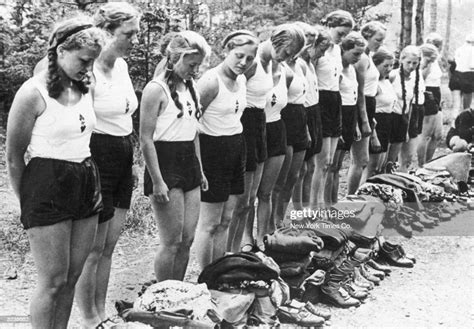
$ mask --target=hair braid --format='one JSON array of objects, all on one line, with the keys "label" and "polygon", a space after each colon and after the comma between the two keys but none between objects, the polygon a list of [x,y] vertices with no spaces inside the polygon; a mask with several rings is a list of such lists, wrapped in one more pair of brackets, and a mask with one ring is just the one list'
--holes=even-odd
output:
[{"label": "hair braid", "polygon": [[47,83],[47,88],[48,94],[51,98],[56,99],[58,98],[63,90],[61,83],[60,75],[59,71],[60,69],[57,63],[57,58],[56,47],[52,48],[49,48],[47,54],[48,60]]},{"label": "hair braid", "polygon": [[195,112],[195,116],[198,120],[201,118],[202,114],[199,102],[198,103],[198,98],[195,90],[193,80],[186,80],[185,84],[189,91],[194,102],[196,111]]},{"label": "hair braid", "polygon": [[420,75],[419,68],[420,70],[420,65],[419,63],[416,69],[416,74],[414,90],[415,104],[419,105],[419,85]]},{"label": "hair braid", "polygon": [[399,72],[401,83],[402,91],[403,105],[402,110],[402,114],[405,114],[407,105],[406,102],[406,89],[404,77],[403,70],[403,65],[401,62]]},{"label": "hair braid", "polygon": [[183,107],[180,101],[179,100],[179,96],[176,89],[176,81],[174,78],[175,72],[174,74],[173,65],[168,59],[166,70],[164,77],[164,79],[170,91],[170,94],[173,101],[175,105],[180,111],[180,113],[176,116],[180,119],[183,115]]}]

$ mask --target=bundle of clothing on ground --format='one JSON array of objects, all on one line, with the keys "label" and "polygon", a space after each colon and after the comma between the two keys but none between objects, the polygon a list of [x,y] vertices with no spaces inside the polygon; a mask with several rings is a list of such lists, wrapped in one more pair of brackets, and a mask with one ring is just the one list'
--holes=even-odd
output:
[{"label": "bundle of clothing on ground", "polygon": [[330,320],[331,312],[322,303],[344,308],[360,306],[365,301],[373,288],[392,272],[392,266],[410,268],[416,263],[415,257],[407,253],[401,245],[390,243],[380,234],[384,228],[393,228],[406,237],[411,237],[414,231],[420,231],[434,227],[463,211],[474,209],[467,183],[471,160],[470,154],[463,153],[449,155],[432,161],[412,174],[397,173],[381,174],[372,177],[358,189],[356,195],[349,195],[335,205],[328,214],[346,214],[342,216],[315,215],[292,221],[264,238],[264,252],[243,252],[225,255],[204,268],[199,277],[197,284],[177,281],[165,281],[145,287],[140,297],[127,309],[120,309],[123,318],[127,321],[137,321],[157,327],[177,326],[210,328],[214,327],[229,328],[248,326],[277,326],[282,323],[289,323],[301,326],[322,326]]}]

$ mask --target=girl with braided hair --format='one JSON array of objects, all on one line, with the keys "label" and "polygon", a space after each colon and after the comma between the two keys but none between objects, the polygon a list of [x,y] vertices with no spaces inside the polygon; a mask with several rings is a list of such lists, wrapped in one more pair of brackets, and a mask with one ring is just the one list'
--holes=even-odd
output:
[{"label": "girl with braided hair", "polygon": [[404,48],[400,54],[400,67],[390,73],[389,78],[397,94],[397,102],[395,103],[393,120],[398,128],[392,139],[388,152],[387,161],[385,171],[392,172],[395,161],[400,160],[400,171],[407,172],[412,163],[412,159],[416,152],[417,141],[417,137],[421,132],[419,118],[420,120],[419,105],[424,104],[424,90],[425,90],[423,78],[420,73],[419,67],[421,59],[421,52],[418,47],[410,45]]},{"label": "girl with braided hair", "polygon": [[341,49],[339,45],[341,39],[349,33],[355,24],[350,13],[341,10],[337,10],[328,14],[321,22],[326,28],[331,37],[331,44],[322,57],[318,59],[315,65],[316,73],[318,77],[319,97],[319,102],[321,110],[322,129],[323,139],[321,152],[316,156],[317,162],[316,166],[321,168],[321,175],[315,175],[312,184],[311,208],[324,206],[332,204],[330,198],[324,193],[330,168],[333,162],[339,138],[342,132],[341,98],[339,84],[341,77],[342,68]]},{"label": "girl with braided hair", "polygon": [[351,158],[351,162],[348,172],[348,193],[353,195],[364,180],[363,174],[369,162],[369,148],[377,150],[380,146],[374,126],[374,118],[376,106],[375,98],[379,77],[379,72],[373,62],[370,54],[377,51],[383,43],[386,33],[386,27],[381,23],[377,21],[372,21],[362,26],[360,33],[367,42],[367,46],[359,61],[354,66],[356,70],[358,83],[358,125],[361,135],[359,140],[355,140],[350,150]]},{"label": "girl with braided hair", "polygon": [[99,223],[94,246],[87,260],[77,286],[77,300],[82,316],[84,326],[95,326],[106,319],[105,304],[113,252],[119,237],[131,202],[132,192],[136,178],[133,174],[133,147],[132,134],[133,130],[132,115],[139,104],[128,72],[128,66],[124,59],[138,41],[137,36],[139,29],[139,13],[134,7],[124,2],[111,2],[99,8],[94,18],[96,27],[100,28],[108,34],[110,38],[94,64],[92,77],[94,82],[93,97],[97,123],[92,135],[90,144],[92,157],[97,164],[100,172],[101,190],[104,208],[99,217]]},{"label": "girl with braided hair", "polygon": [[[441,93],[440,89],[442,72],[438,59],[442,44],[442,39],[435,39],[440,48],[438,48],[433,44],[428,42],[433,36],[433,34],[428,36],[426,44],[420,46],[422,54],[421,68],[426,87],[424,109],[425,107],[425,113],[423,121],[423,127],[417,151],[418,155],[418,162],[419,166],[423,166],[428,161],[432,159],[438,143],[442,138],[442,114],[440,106],[441,98]],[[437,40],[441,40],[439,44]]]},{"label": "girl with braided hair", "polygon": [[[21,221],[27,233],[38,274],[38,283],[30,305],[31,322],[34,328],[66,328],[70,316],[76,283],[92,247],[97,227],[98,215],[102,208],[99,173],[89,148],[90,138],[96,122],[91,95],[88,91],[90,75],[93,63],[99,54],[104,43],[104,34],[87,20],[76,18],[65,21],[57,26],[50,37],[47,60],[48,67],[23,84],[17,93],[10,111],[7,129],[7,159],[9,176],[13,189],[21,204]],[[32,159],[25,165],[25,152]]]},{"label": "girl with braided hair", "polygon": [[253,64],[255,60],[259,41],[252,32],[245,30],[240,30],[231,33],[224,38],[223,45],[225,56],[224,61],[216,67],[206,72],[197,83],[202,106],[202,116],[200,122],[200,141],[203,170],[208,182],[209,188],[201,192],[201,205],[198,225],[196,235],[196,247],[199,263],[202,268],[223,255],[227,248],[229,227],[239,196],[245,192],[245,170],[246,166],[245,139],[241,120],[242,114],[247,105],[246,78],[244,74]]},{"label": "girl with braided hair", "polygon": [[190,248],[193,241],[199,214],[200,202],[200,187],[207,191],[207,182],[200,163],[199,141],[197,133],[199,116],[201,112],[196,89],[193,78],[199,71],[199,67],[205,57],[209,52],[209,47],[203,37],[192,31],[184,31],[170,35],[163,60],[159,63],[154,79],[147,84],[144,90],[141,103],[140,128],[141,146],[145,160],[144,192],[150,199],[159,231],[160,244],[157,251],[154,264],[155,274],[158,281],[170,279],[183,280],[189,259]]}]

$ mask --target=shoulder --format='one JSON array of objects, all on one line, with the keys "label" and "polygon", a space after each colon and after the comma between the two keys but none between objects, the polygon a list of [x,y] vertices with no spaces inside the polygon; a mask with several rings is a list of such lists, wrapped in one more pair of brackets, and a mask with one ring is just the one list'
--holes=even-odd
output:
[{"label": "shoulder", "polygon": [[[11,112],[27,112],[36,116],[40,115],[46,107],[46,102],[38,88],[38,84],[42,83],[40,79],[34,78],[30,78],[20,87],[15,96],[14,101],[12,105]],[[46,85],[44,87],[46,90]]]},{"label": "shoulder", "polygon": [[361,56],[360,60],[356,63],[355,62],[354,66],[357,71],[365,71],[369,68],[370,64],[370,60],[367,54],[363,53]]},{"label": "shoulder", "polygon": [[212,69],[203,74],[203,75],[197,82],[197,87],[200,91],[201,92],[203,91],[216,90],[216,96],[219,89],[219,84],[217,74],[218,74],[215,69]]},{"label": "shoulder", "polygon": [[399,73],[398,69],[394,70],[392,70],[389,74],[389,80],[392,84],[395,81]]},{"label": "shoulder", "polygon": [[147,84],[143,90],[143,98],[154,100],[158,101],[167,99],[168,98],[164,83],[163,81],[159,80],[159,78],[156,78],[147,83]]}]

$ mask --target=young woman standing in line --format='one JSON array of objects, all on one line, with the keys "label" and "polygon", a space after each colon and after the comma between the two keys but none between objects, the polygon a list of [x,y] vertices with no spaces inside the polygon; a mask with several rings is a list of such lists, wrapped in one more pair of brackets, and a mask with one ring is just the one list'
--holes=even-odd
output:
[{"label": "young woman standing in line", "polygon": [[321,174],[313,176],[311,199],[311,208],[323,207],[331,205],[331,200],[327,195],[325,198],[325,185],[332,185],[332,178],[328,182],[329,174],[329,169],[333,161],[339,138],[342,132],[341,97],[339,90],[339,86],[342,68],[341,49],[339,46],[340,40],[352,30],[354,23],[352,16],[348,12],[339,10],[330,13],[322,21],[323,25],[327,26],[331,39],[332,43],[323,56],[319,58],[315,66],[316,72],[318,78],[319,96],[319,102],[321,110],[321,117],[323,133],[323,142],[321,151],[316,157],[316,166]]},{"label": "young woman standing in line", "polygon": [[377,51],[384,41],[386,32],[386,27],[378,21],[373,21],[364,25],[361,29],[361,33],[368,44],[360,60],[354,66],[356,70],[358,83],[358,123],[361,136],[360,140],[355,140],[350,149],[351,161],[348,172],[348,194],[354,194],[362,182],[363,178],[363,173],[367,166],[369,161],[369,149],[370,145],[376,148],[380,147],[377,138],[376,131],[374,131],[375,98],[379,77],[379,72],[373,62],[370,53]]},{"label": "young woman standing in line", "polygon": [[153,80],[148,83],[143,92],[141,105],[140,128],[140,139],[146,165],[144,181],[144,194],[149,195],[158,227],[160,242],[155,259],[154,267],[157,280],[161,281],[169,279],[183,280],[189,259],[190,250],[194,237],[200,209],[200,186],[205,191],[207,187],[206,178],[203,173],[199,158],[198,119],[200,115],[200,106],[193,78],[199,71],[199,67],[209,50],[207,43],[200,35],[190,30],[171,35],[165,52],[165,56],[158,66]]},{"label": "young woman standing in line", "polygon": [[90,145],[92,157],[99,168],[104,209],[99,216],[99,224],[94,246],[86,262],[77,286],[77,301],[85,326],[93,326],[106,319],[105,308],[106,297],[111,268],[113,251],[120,235],[130,205],[135,178],[132,169],[133,164],[132,115],[139,105],[128,72],[128,67],[123,57],[127,56],[137,41],[137,34],[139,30],[139,13],[135,8],[125,2],[116,2],[103,5],[95,14],[95,25],[109,34],[111,38],[95,62],[93,69],[94,86],[93,93],[94,108],[97,119],[97,123],[93,132]]},{"label": "young woman standing in line", "polygon": [[[98,169],[91,155],[89,144],[96,121],[91,94],[89,92],[89,79],[94,61],[98,57],[104,43],[104,35],[88,21],[76,18],[65,21],[54,30],[50,38],[47,59],[47,69],[43,70],[23,84],[16,95],[11,108],[7,128],[7,160],[9,177],[14,191],[21,204],[21,221],[27,233],[38,276],[38,283],[30,305],[31,324],[35,328],[66,328],[72,307],[76,283],[94,243],[97,227],[98,215],[102,209],[101,189]],[[26,152],[32,159],[25,164]]]},{"label": "young woman standing in line", "polygon": [[338,199],[339,181],[339,174],[346,151],[350,150],[352,144],[360,134],[357,127],[358,109],[357,105],[358,95],[358,84],[357,75],[354,64],[358,62],[365,50],[366,42],[360,33],[356,32],[352,32],[342,39],[341,44],[343,71],[340,85],[340,91],[342,102],[342,134],[337,147],[332,165],[329,172],[333,179],[328,179],[326,187],[327,197],[332,204],[337,203]]},{"label": "young woman standing in line", "polygon": [[209,189],[201,193],[201,207],[196,236],[196,247],[199,263],[202,268],[223,255],[227,248],[229,227],[238,198],[245,190],[245,143],[242,124],[240,120],[247,103],[246,96],[246,79],[244,73],[254,62],[259,41],[252,32],[245,30],[240,30],[229,34],[223,41],[223,45],[226,57],[221,64],[205,73],[198,83],[198,88],[203,110],[200,125],[200,141],[203,169],[209,184]]}]

